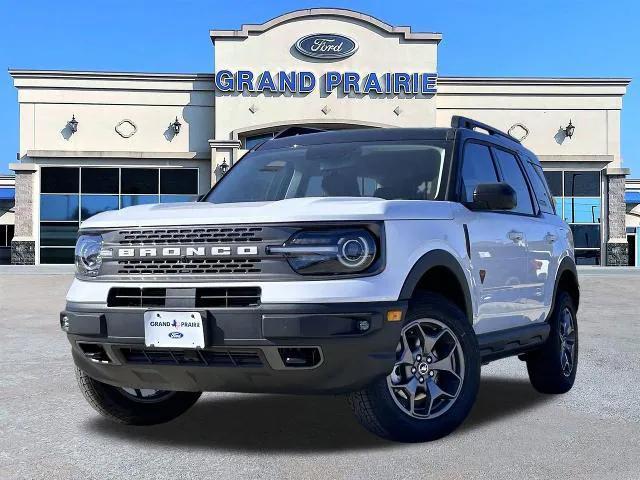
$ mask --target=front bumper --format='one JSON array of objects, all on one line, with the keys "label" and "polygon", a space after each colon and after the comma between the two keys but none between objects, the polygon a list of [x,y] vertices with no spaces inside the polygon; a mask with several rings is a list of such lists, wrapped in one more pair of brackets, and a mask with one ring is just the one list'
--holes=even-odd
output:
[{"label": "front bumper", "polygon": [[[164,390],[293,393],[337,393],[358,390],[376,379],[389,373],[395,361],[395,352],[402,325],[402,321],[388,322],[387,315],[388,310],[402,310],[403,320],[407,309],[407,301],[369,303],[301,304],[266,304],[253,308],[221,309],[182,309],[191,311],[198,310],[203,318],[206,347],[198,352],[190,350],[173,350],[145,347],[143,317],[145,309],[131,308],[79,308],[77,304],[69,304],[60,317],[66,319],[68,336],[75,364],[96,380],[120,387],[151,388]],[[290,364],[286,361],[300,352],[310,358],[308,364]],[[363,320],[371,326],[363,332],[358,329]]]}]

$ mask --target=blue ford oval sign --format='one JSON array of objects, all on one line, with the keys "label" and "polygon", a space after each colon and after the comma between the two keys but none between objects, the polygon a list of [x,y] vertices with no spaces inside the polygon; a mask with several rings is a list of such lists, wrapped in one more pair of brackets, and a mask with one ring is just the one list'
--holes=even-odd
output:
[{"label": "blue ford oval sign", "polygon": [[301,38],[296,42],[295,47],[300,53],[311,58],[324,59],[337,59],[349,57],[357,51],[358,45],[355,40],[343,35],[335,34],[311,34]]},{"label": "blue ford oval sign", "polygon": [[184,335],[180,332],[175,331],[169,333],[168,336],[173,339],[179,339],[183,337]]}]

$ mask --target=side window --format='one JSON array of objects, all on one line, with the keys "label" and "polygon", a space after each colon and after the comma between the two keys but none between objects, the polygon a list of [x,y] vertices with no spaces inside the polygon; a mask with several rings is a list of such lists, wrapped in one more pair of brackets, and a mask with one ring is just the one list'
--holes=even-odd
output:
[{"label": "side window", "polygon": [[533,163],[529,162],[532,173],[530,176],[534,191],[536,195],[540,209],[543,213],[555,214],[554,200],[546,183],[544,173],[541,167]]},{"label": "side window", "polygon": [[485,145],[474,143],[467,143],[464,149],[463,162],[461,174],[461,181],[462,185],[461,202],[472,202],[474,190],[478,184],[485,183],[494,183],[498,181],[497,176],[489,148]]},{"label": "side window", "polygon": [[517,204],[511,211],[526,214],[533,214],[533,208],[529,189],[523,172],[515,155],[501,149],[494,149],[494,151],[503,177],[503,181],[507,183],[515,190],[517,198]]}]

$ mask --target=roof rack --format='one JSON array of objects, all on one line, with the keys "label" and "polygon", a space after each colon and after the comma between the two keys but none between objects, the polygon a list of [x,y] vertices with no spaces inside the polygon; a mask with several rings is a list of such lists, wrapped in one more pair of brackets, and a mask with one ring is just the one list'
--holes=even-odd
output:
[{"label": "roof rack", "polygon": [[282,138],[300,135],[307,134],[324,132],[327,130],[316,128],[301,126],[290,126],[275,134],[273,138],[277,139],[278,138]]},{"label": "roof rack", "polygon": [[473,130],[477,128],[484,130],[490,135],[495,135],[504,137],[514,142],[521,143],[519,140],[509,134],[490,126],[484,123],[462,116],[455,115],[452,116],[451,125],[452,128],[465,128]]}]

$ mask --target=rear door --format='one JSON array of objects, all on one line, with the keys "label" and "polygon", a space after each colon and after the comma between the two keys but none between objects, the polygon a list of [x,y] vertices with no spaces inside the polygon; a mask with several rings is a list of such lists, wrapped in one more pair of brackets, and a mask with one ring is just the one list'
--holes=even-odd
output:
[{"label": "rear door", "polygon": [[526,239],[526,247],[524,267],[524,278],[518,290],[517,301],[521,306],[525,323],[545,320],[545,294],[549,280],[557,266],[554,260],[553,247],[553,242],[557,235],[541,212],[524,164],[514,151],[494,146],[493,152],[499,168],[502,181],[510,184],[516,192],[518,201],[516,207],[511,211],[517,219],[518,230],[523,232]]},{"label": "rear door", "polygon": [[536,199],[540,211],[530,231],[531,240],[528,246],[529,265],[530,269],[528,275],[531,280],[537,283],[542,292],[542,307],[539,313],[540,317],[532,320],[544,320],[550,311],[553,298],[555,283],[555,277],[558,267],[558,261],[562,253],[563,245],[562,238],[566,237],[566,230],[560,217],[556,215],[553,198],[547,185],[542,166],[522,154],[521,159],[527,171]]},{"label": "rear door", "polygon": [[[524,320],[520,289],[525,277],[526,239],[518,221],[518,217],[502,211],[472,211],[468,217],[467,225],[469,237],[471,268],[474,279],[474,292],[478,305],[478,316],[474,327],[477,333],[484,333],[508,328],[522,324]],[[463,203],[473,201],[473,192],[479,183],[494,183],[498,181],[498,172],[488,144],[470,140],[464,144],[462,164],[460,176],[461,180],[460,198]]]}]

